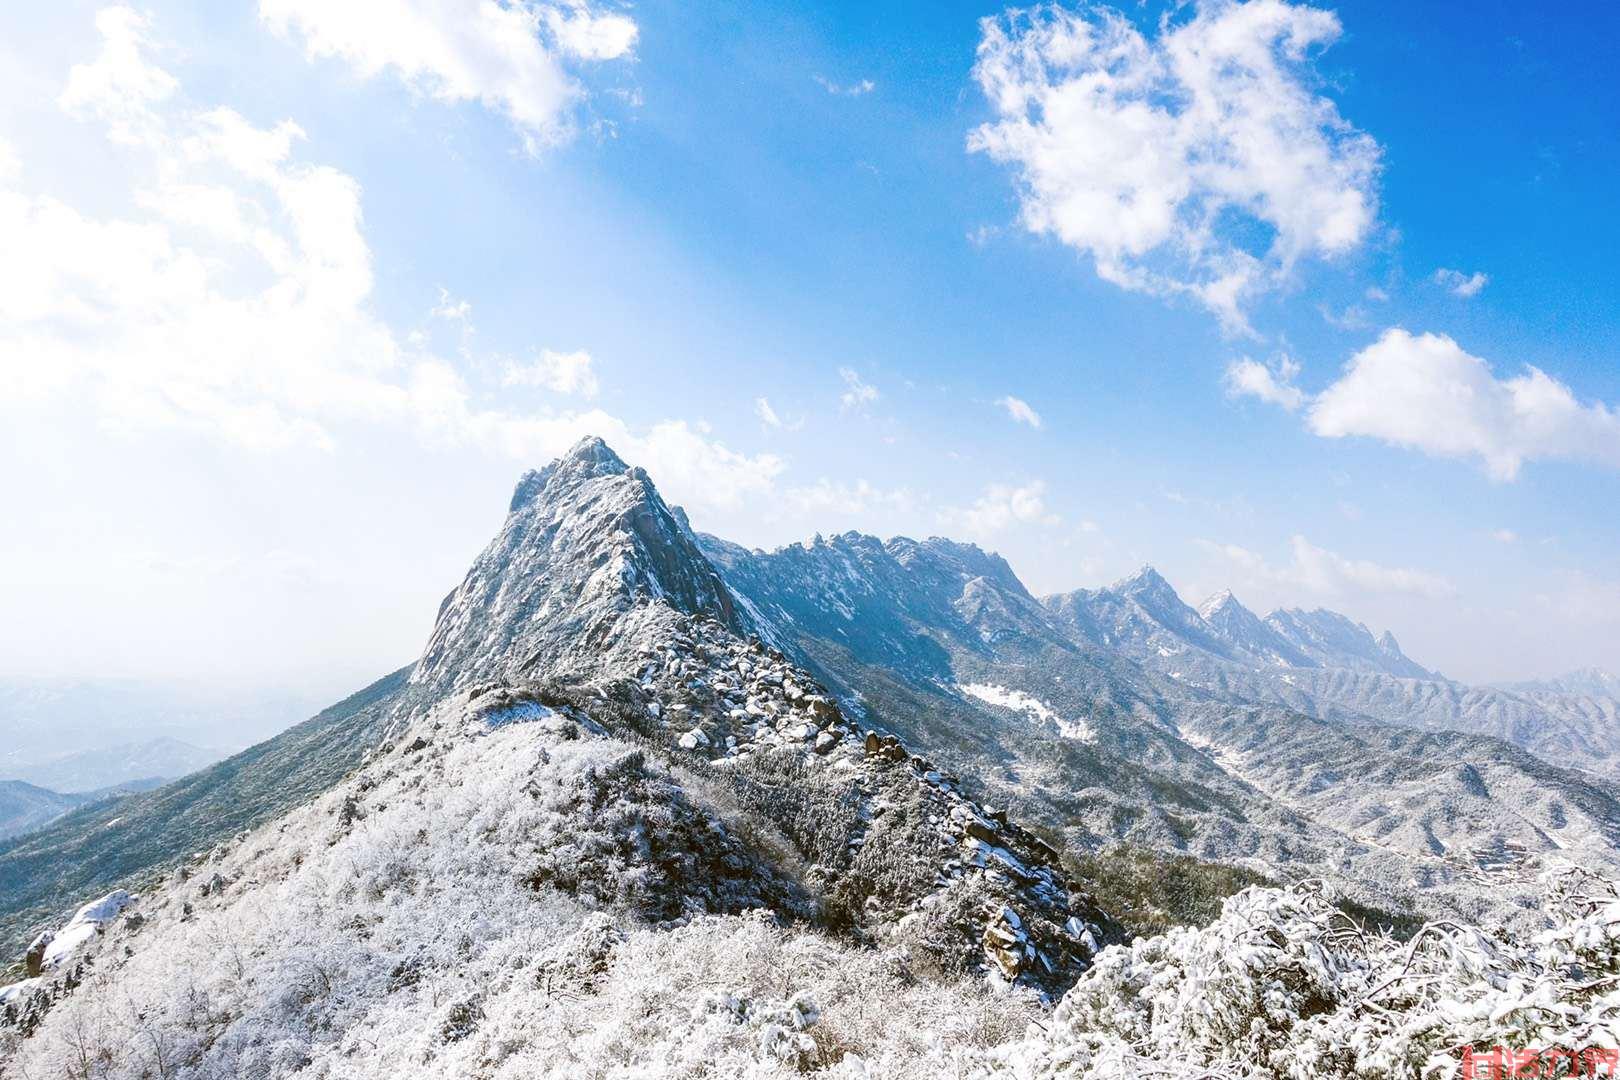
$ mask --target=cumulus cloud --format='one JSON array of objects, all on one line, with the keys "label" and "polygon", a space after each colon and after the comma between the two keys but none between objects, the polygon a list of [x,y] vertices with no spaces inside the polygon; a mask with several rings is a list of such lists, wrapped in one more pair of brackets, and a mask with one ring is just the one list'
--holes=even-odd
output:
[{"label": "cumulus cloud", "polygon": [[634,47],[638,27],[627,15],[601,12],[581,1],[551,5],[515,0],[281,0],[259,0],[259,17],[279,35],[300,41],[310,59],[341,59],[366,79],[390,71],[415,91],[447,103],[476,102],[506,115],[532,152],[567,139],[572,131],[571,113],[583,94],[564,61],[602,61],[626,56]]},{"label": "cumulus cloud", "polygon": [[1246,357],[1231,363],[1226,370],[1224,382],[1229,397],[1251,396],[1267,403],[1277,405],[1289,411],[1296,411],[1305,402],[1305,394],[1292,382],[1300,371],[1299,363],[1284,355],[1275,364],[1268,366]]},{"label": "cumulus cloud", "polygon": [[598,394],[599,384],[593,369],[593,361],[588,352],[581,350],[563,354],[545,348],[526,363],[515,363],[508,366],[504,380],[507,385],[518,385],[542,388],[561,394],[592,398]]},{"label": "cumulus cloud", "polygon": [[875,387],[865,382],[855,370],[847,366],[839,368],[839,374],[846,388],[840,399],[842,408],[847,410],[862,408],[876,402],[882,396]]},{"label": "cumulus cloud", "polygon": [[[523,414],[484,404],[455,366],[402,338],[371,309],[372,255],[362,229],[361,191],[352,176],[298,158],[303,131],[290,120],[262,128],[228,108],[195,108],[183,103],[177,80],[151,63],[144,19],[116,7],[99,15],[100,53],[72,70],[61,104],[71,115],[102,124],[134,175],[156,178],[124,200],[101,200],[94,212],[0,181],[0,378],[7,387],[0,409],[36,410],[51,404],[125,435],[179,431],[255,451],[328,451],[352,425],[391,425],[430,445],[472,445],[529,462],[557,455],[586,433],[608,437],[625,456],[655,470],[674,498],[729,506],[771,487],[783,464],[772,455],[749,456],[730,451],[701,428],[676,419],[635,430],[600,410]],[[588,355],[544,352],[524,376],[577,393],[595,391]]]},{"label": "cumulus cloud", "polygon": [[1453,295],[1465,299],[1475,297],[1488,283],[1489,279],[1486,274],[1476,271],[1470,275],[1453,269],[1442,268],[1437,270],[1433,276],[1435,282],[1445,288]]},{"label": "cumulus cloud", "polygon": [[1202,542],[1204,547],[1228,561],[1252,583],[1302,590],[1324,596],[1400,593],[1435,598],[1449,597],[1457,593],[1454,585],[1444,577],[1419,570],[1386,566],[1367,560],[1352,559],[1310,543],[1304,536],[1294,535],[1290,542],[1290,560],[1282,565],[1273,564],[1260,554],[1238,545]]},{"label": "cumulus cloud", "polygon": [[1045,502],[1046,488],[1043,481],[1036,480],[1020,486],[1001,484],[991,485],[970,507],[948,509],[940,513],[940,521],[948,527],[960,528],[970,536],[987,538],[1017,525],[1054,525],[1060,521],[1059,516],[1049,511]]},{"label": "cumulus cloud", "polygon": [[1495,480],[1512,480],[1526,461],[1548,460],[1584,461],[1620,468],[1620,414],[1602,402],[1581,403],[1569,387],[1531,365],[1516,377],[1497,378],[1486,361],[1465,351],[1450,337],[1434,333],[1414,334],[1396,327],[1353,356],[1341,378],[1316,398],[1307,416],[1311,431],[1326,437],[1364,436],[1442,457],[1478,459]]},{"label": "cumulus cloud", "polygon": [[1310,56],[1339,37],[1340,24],[1333,13],[1277,0],[1204,0],[1184,22],[1163,21],[1155,37],[1145,35],[1113,9],[1043,6],[983,19],[974,76],[997,116],[971,133],[968,147],[1012,168],[1019,184],[1023,225],[1091,257],[1100,276],[1121,286],[1157,294],[1188,294],[1215,312],[1230,331],[1247,330],[1245,304],[1306,256],[1336,256],[1360,246],[1375,224],[1379,147],[1341,118],[1332,100],[1318,94]]},{"label": "cumulus cloud", "polygon": [[1026,424],[1037,429],[1042,428],[1042,418],[1025,400],[1009,395],[997,400],[996,404],[1000,405],[1014,422]]}]

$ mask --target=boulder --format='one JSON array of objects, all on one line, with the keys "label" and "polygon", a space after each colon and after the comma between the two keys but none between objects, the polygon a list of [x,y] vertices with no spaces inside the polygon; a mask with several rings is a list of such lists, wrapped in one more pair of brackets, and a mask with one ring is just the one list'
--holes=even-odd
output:
[{"label": "boulder", "polygon": [[46,949],[54,938],[54,933],[48,930],[40,933],[29,946],[24,955],[24,964],[27,977],[32,978],[40,976],[43,971],[43,963]]}]

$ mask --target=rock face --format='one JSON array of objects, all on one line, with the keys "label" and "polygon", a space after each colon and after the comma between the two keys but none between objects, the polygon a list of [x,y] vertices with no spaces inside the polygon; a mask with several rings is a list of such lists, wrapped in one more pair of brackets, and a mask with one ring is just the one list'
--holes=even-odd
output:
[{"label": "rock face", "polygon": [[502,531],[473,564],[462,584],[445,599],[431,637],[412,676],[412,685],[436,693],[492,677],[593,666],[592,654],[616,647],[625,628],[620,619],[638,605],[659,602],[678,614],[710,616],[735,634],[749,630],[729,591],[642,470],[630,468],[599,439],[587,438],[561,459],[519,480]]},{"label": "rock face", "polygon": [[[913,753],[894,735],[864,726],[846,713],[810,673],[758,639],[740,639],[714,618],[697,618],[642,646],[632,679],[618,684],[614,695],[660,739],[715,765],[752,800],[782,797],[785,785],[824,796],[831,809],[813,812],[814,821],[784,818],[787,830],[824,833],[804,853],[816,859],[812,883],[843,909],[833,920],[853,922],[863,934],[887,937],[955,897],[972,894],[990,924],[996,912],[1016,911],[1027,929],[1016,943],[982,941],[985,968],[1049,994],[1059,993],[1083,971],[1110,921],[1091,899],[1066,881],[1058,852],[1000,812],[988,810],[963,793],[959,781]],[[964,934],[958,942],[958,960],[974,954],[974,937]]]}]

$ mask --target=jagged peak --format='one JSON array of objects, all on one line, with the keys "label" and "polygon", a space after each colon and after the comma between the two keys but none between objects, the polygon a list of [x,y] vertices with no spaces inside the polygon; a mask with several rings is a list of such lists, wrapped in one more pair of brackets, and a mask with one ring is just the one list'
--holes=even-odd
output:
[{"label": "jagged peak", "polygon": [[508,519],[443,605],[412,681],[419,684],[446,684],[521,672],[531,675],[536,664],[571,663],[582,670],[600,658],[604,644],[634,632],[639,609],[659,604],[682,616],[712,617],[732,633],[749,633],[755,628],[699,545],[683,512],[666,504],[644,470],[626,465],[602,440],[591,436],[542,469],[525,473],[516,486]]},{"label": "jagged peak", "polygon": [[1206,599],[1197,609],[1200,616],[1207,620],[1226,609],[1234,607],[1245,610],[1230,588],[1225,588]]},{"label": "jagged peak", "polygon": [[599,436],[587,436],[576,443],[570,450],[541,469],[526,471],[518,481],[509,505],[509,513],[516,512],[539,501],[542,494],[556,482],[566,481],[575,482],[596,477],[634,473],[645,476],[639,469],[632,470]]},{"label": "jagged peak", "polygon": [[1119,593],[1140,592],[1148,591],[1155,592],[1167,592],[1177,595],[1172,585],[1150,564],[1143,564],[1139,569],[1109,586],[1107,591]]},{"label": "jagged peak", "polygon": [[597,473],[624,473],[630,468],[600,437],[592,435],[582,438],[564,455],[556,463],[561,467],[577,467]]}]

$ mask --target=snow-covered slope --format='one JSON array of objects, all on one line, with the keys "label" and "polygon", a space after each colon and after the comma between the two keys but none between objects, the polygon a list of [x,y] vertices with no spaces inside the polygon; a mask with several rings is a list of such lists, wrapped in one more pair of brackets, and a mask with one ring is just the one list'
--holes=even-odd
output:
[{"label": "snow-covered slope", "polygon": [[1378,672],[1401,678],[1435,679],[1440,677],[1405,656],[1392,633],[1387,630],[1376,639],[1366,626],[1338,613],[1323,609],[1310,611],[1294,608],[1270,612],[1264,619],[1267,624],[1319,667]]}]

